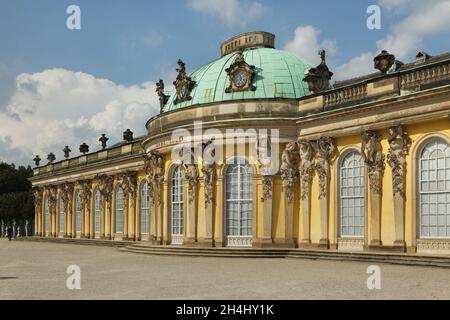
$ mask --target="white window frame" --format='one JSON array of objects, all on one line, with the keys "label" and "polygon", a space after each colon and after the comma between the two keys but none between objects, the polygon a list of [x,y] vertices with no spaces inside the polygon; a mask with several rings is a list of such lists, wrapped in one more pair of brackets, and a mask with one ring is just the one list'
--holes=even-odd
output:
[{"label": "white window frame", "polygon": [[124,216],[125,198],[123,189],[119,184],[116,188],[115,197],[115,233],[118,234],[123,234],[124,224]]},{"label": "white window frame", "polygon": [[99,189],[96,189],[95,193],[94,194],[94,232],[96,235],[100,234],[101,228],[101,222],[102,202],[102,196]]},{"label": "white window frame", "polygon": [[179,166],[173,170],[171,180],[171,221],[170,225],[171,239],[171,245],[179,245],[183,243],[184,231],[184,180],[182,170],[183,169]]},{"label": "white window frame", "polygon": [[141,237],[144,236],[148,236],[149,234],[149,212],[150,208],[149,189],[148,181],[144,180],[141,184],[140,193],[140,206],[141,228]]},{"label": "white window frame", "polygon": [[50,233],[49,228],[50,212],[49,207],[49,203],[48,196],[45,197],[44,206],[44,234],[47,235]]},{"label": "white window frame", "polygon": [[81,195],[81,191],[79,190],[77,190],[75,194],[75,230],[76,234],[81,234],[82,224],[82,217],[83,205],[83,201]]},{"label": "white window frame", "polygon": [[[225,221],[224,227],[225,231],[225,241],[227,246],[234,247],[251,247],[253,238],[253,184],[252,169],[248,162],[243,159],[237,158],[235,161],[227,166],[225,174],[225,213],[224,217]],[[250,205],[250,213],[246,220],[246,226],[242,226],[243,218],[243,204]],[[229,198],[233,182],[237,183],[237,197]],[[236,217],[230,218],[232,212],[230,207],[233,204],[237,207]],[[243,179],[248,179],[248,190],[242,189],[246,181]],[[233,231],[231,232],[230,221],[236,222],[236,225],[232,227]],[[237,176],[235,180],[232,179],[232,174]],[[242,197],[243,193],[247,195],[247,197]]]},{"label": "white window frame", "polygon": [[[340,206],[339,225],[339,234],[341,238],[348,238],[363,239],[364,237],[366,223],[365,218],[366,203],[365,198],[365,165],[361,153],[357,151],[353,150],[346,153],[340,164],[339,173],[339,202]],[[356,233],[355,228],[360,228],[360,232]],[[361,223],[356,223],[357,219],[361,219]],[[355,174],[356,169],[360,173]],[[353,230],[351,233],[349,229]]]},{"label": "white window frame", "polygon": [[[419,210],[418,225],[418,233],[420,239],[437,239],[450,240],[450,147],[448,143],[442,139],[436,138],[426,143],[421,150],[419,158],[418,206]],[[433,152],[442,152],[443,156],[431,157]],[[439,229],[443,227],[445,235],[440,235]],[[428,233],[424,232],[424,228],[428,228]],[[425,153],[429,153],[425,159]],[[428,212],[426,215],[424,211]]]},{"label": "white window frame", "polygon": [[59,205],[59,231],[60,233],[64,233],[65,229],[65,208],[64,201],[61,196],[60,198]]}]

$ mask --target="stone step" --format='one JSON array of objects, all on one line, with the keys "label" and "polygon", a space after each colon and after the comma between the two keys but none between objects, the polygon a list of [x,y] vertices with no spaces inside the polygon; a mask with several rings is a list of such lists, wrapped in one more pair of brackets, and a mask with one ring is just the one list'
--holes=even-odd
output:
[{"label": "stone step", "polygon": [[23,237],[21,238],[17,238],[13,241],[25,241],[44,242],[51,243],[68,244],[81,245],[96,246],[119,247],[126,247],[134,243],[130,241],[115,241],[109,240],[87,239],[83,239],[61,238],[53,238],[31,237]]},{"label": "stone step", "polygon": [[272,248],[212,248],[177,246],[163,246],[151,245],[147,243],[126,241],[97,240],[83,239],[55,238],[26,237],[14,239],[16,241],[32,241],[67,244],[83,245],[117,247],[124,252],[142,254],[176,256],[205,257],[240,258],[286,258],[299,259],[341,261],[354,261],[368,263],[377,263],[416,266],[450,268],[450,256],[428,256],[411,254],[358,252],[343,252],[334,250],[300,249]]},{"label": "stone step", "polygon": [[370,253],[359,253],[313,250],[287,249],[265,249],[243,248],[206,248],[184,247],[168,247],[154,246],[139,244],[132,244],[134,245],[124,247],[120,249],[122,251],[142,254],[176,256],[216,257],[221,257],[228,258],[232,257],[237,258],[287,258],[317,260],[348,261],[354,261],[368,263],[379,263],[400,265],[450,268],[450,257],[426,256],[420,256],[408,254],[392,254]]},{"label": "stone step", "polygon": [[332,257],[339,257],[337,258],[347,257],[365,259],[372,259],[375,257],[378,259],[388,259],[392,260],[399,259],[417,260],[419,261],[425,259],[438,262],[446,262],[450,263],[450,257],[434,256],[421,256],[409,254],[376,253],[358,252],[359,253],[351,252],[346,252],[331,250],[313,250],[291,249],[283,249],[239,248],[207,248],[195,247],[173,246],[154,246],[136,243],[130,247],[147,250],[160,251],[165,251],[169,250],[172,252],[190,252],[194,251],[207,253],[208,252],[220,253],[221,252],[242,254],[243,253],[257,254],[256,253],[266,254],[287,255],[291,257],[298,255],[306,254],[312,257],[316,256],[321,257],[325,255]]},{"label": "stone step", "polygon": [[237,254],[223,253],[219,254],[209,253],[187,252],[183,252],[155,251],[141,250],[137,249],[125,248],[121,248],[120,251],[122,252],[126,252],[140,254],[154,255],[171,256],[179,256],[200,257],[198,258],[205,257],[209,257],[232,258],[243,258],[264,259],[275,258],[277,259],[284,258],[283,256],[279,256],[271,255],[270,256],[262,254]]},{"label": "stone step", "polygon": [[149,246],[134,244],[130,246],[126,246],[136,249],[148,250],[159,251],[165,251],[169,250],[172,252],[190,252],[215,253],[228,253],[244,254],[246,253],[255,254],[257,253],[270,255],[272,254],[281,255],[285,255],[289,253],[289,250],[265,249],[241,248],[206,248],[175,246]]}]

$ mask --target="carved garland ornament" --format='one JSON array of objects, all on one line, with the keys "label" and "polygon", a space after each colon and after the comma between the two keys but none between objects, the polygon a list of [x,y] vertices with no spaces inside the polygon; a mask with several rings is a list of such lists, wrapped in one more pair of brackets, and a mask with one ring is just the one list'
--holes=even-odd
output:
[{"label": "carved garland ornament", "polygon": [[408,153],[411,144],[411,140],[408,134],[404,132],[402,126],[397,126],[389,128],[389,136],[388,141],[390,147],[388,153],[387,160],[392,169],[393,191],[395,195],[399,195],[403,198],[405,198],[405,188],[404,181],[406,170],[406,157]]},{"label": "carved garland ornament", "polygon": [[377,194],[381,194],[381,189],[382,175],[384,171],[385,167],[385,156],[382,152],[381,139],[380,135],[374,131],[367,131],[363,133],[362,149],[361,152],[364,158],[365,162],[368,167],[368,171],[370,187],[371,191]]}]

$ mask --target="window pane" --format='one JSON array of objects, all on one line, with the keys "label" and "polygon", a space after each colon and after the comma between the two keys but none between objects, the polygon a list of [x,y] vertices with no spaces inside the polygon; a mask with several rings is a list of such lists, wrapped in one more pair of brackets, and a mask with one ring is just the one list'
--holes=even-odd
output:
[{"label": "window pane", "polygon": [[116,191],[116,221],[115,226],[116,224],[115,231],[117,233],[123,233],[124,213],[124,196],[123,189],[119,186],[117,186]]},{"label": "window pane", "polygon": [[171,215],[172,235],[181,236],[184,234],[184,192],[183,185],[184,181],[181,167],[177,167],[174,171],[172,177],[172,194]]},{"label": "window pane", "polygon": [[420,209],[420,216],[419,220],[420,224],[420,237],[431,238],[450,238],[450,234],[447,231],[450,226],[450,155],[450,150],[448,146],[444,141],[437,140],[427,144],[422,151],[419,163],[420,191],[419,189]]},{"label": "window pane", "polygon": [[225,178],[226,186],[225,198],[226,204],[225,211],[226,233],[227,236],[246,236],[251,237],[253,233],[252,229],[253,213],[253,190],[252,171],[250,166],[244,161],[238,160],[234,163],[229,165],[227,169]]},{"label": "window pane", "polygon": [[340,171],[340,237],[364,237],[364,217],[365,213],[364,200],[365,191],[364,170],[364,162],[360,153],[356,152],[351,152],[346,155],[342,161]]}]

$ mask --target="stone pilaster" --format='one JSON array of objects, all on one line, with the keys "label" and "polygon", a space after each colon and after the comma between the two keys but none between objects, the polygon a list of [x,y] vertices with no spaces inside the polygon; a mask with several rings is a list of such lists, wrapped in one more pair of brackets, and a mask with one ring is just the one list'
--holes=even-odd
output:
[{"label": "stone pilaster", "polygon": [[183,163],[182,168],[183,166],[184,179],[187,185],[187,191],[188,189],[187,198],[187,210],[186,214],[187,214],[188,227],[185,231],[184,244],[193,244],[197,242],[197,194],[198,174],[198,170],[197,166],[194,162],[193,155],[190,158],[190,163]]},{"label": "stone pilaster", "polygon": [[55,223],[56,225],[56,221],[55,214],[56,216],[57,198],[57,188],[53,186],[49,186],[47,189],[48,193],[49,214],[49,225],[48,236],[53,237],[57,236],[56,235],[56,228]]},{"label": "stone pilaster", "polygon": [[124,228],[124,239],[132,240],[136,239],[135,227],[136,209],[135,201],[137,189],[137,183],[136,172],[125,172],[121,177],[121,186],[124,191]]},{"label": "stone pilaster", "polygon": [[282,162],[280,171],[283,184],[284,195],[285,211],[285,234],[284,243],[279,244],[288,247],[294,247],[295,245],[293,238],[293,217],[294,195],[294,187],[296,182],[298,178],[298,153],[299,151],[297,142],[292,142],[287,145],[282,154]]},{"label": "stone pilaster", "polygon": [[152,236],[154,244],[162,244],[163,238],[162,236],[163,220],[162,193],[161,195],[162,184],[164,180],[164,160],[163,156],[156,152],[153,152],[149,154],[144,156],[144,170],[148,176],[149,185],[150,201],[153,208],[154,208],[152,216]]},{"label": "stone pilaster", "polygon": [[202,246],[213,247],[213,221],[215,201],[215,192],[216,172],[215,153],[215,149],[214,145],[212,141],[207,141],[209,142],[203,144],[203,156],[202,167],[204,190],[204,198],[205,230],[205,237],[199,240]]},{"label": "stone pilaster", "polygon": [[[170,210],[169,205],[165,205],[161,202],[159,206],[160,214],[160,230],[161,244],[164,245],[169,245],[172,241],[171,237],[170,222],[169,224],[170,218],[169,219]],[[169,189],[168,191],[169,186],[167,181],[165,181],[159,184],[163,186],[160,188],[161,198],[162,199],[162,195],[168,195],[169,193]]]},{"label": "stone pilaster", "polygon": [[310,227],[311,211],[310,213],[311,205],[311,193],[310,189],[312,176],[314,167],[314,151],[311,142],[306,140],[300,139],[298,142],[300,158],[300,168],[299,166],[300,181],[302,217],[301,221],[302,229],[302,236],[301,240],[299,244],[300,247],[309,247],[311,244]]},{"label": "stone pilaster", "polygon": [[381,137],[376,131],[367,131],[363,133],[362,149],[361,151],[368,169],[370,192],[370,206],[371,216],[370,220],[371,226],[371,233],[369,239],[369,249],[376,249],[381,246],[381,227],[380,223],[381,217],[382,179],[385,167],[385,156],[382,151],[381,141]]},{"label": "stone pilaster", "polygon": [[389,144],[389,150],[387,160],[392,170],[392,180],[393,188],[394,206],[395,228],[395,239],[394,246],[401,251],[405,251],[405,227],[404,223],[405,209],[405,185],[406,163],[406,157],[409,151],[409,148],[411,144],[411,140],[406,132],[404,132],[402,126],[397,126],[389,128],[389,136],[388,140]]},{"label": "stone pilaster", "polygon": [[102,226],[104,223],[104,228],[101,232],[101,238],[111,239],[112,225],[111,221],[112,209],[113,190],[114,190],[113,180],[112,176],[102,175],[97,177],[98,183],[98,187],[101,194],[103,203],[102,206],[105,210],[103,214],[104,220],[102,220]]},{"label": "stone pilaster", "polygon": [[330,169],[330,164],[334,157],[336,150],[334,139],[329,137],[321,137],[318,141],[314,142],[313,146],[315,150],[316,160],[314,165],[319,181],[319,201],[320,205],[321,237],[319,244],[319,247],[328,249],[330,243],[328,234],[329,224],[329,191]]},{"label": "stone pilaster", "polygon": [[42,203],[43,193],[42,195],[43,190],[42,189],[38,187],[34,187],[33,189],[33,193],[35,206],[35,225],[36,223],[35,231],[35,235],[38,236],[42,236],[41,228],[42,222]]},{"label": "stone pilaster", "polygon": [[65,231],[64,236],[67,237],[71,237],[72,235],[72,226],[71,222],[72,222],[71,216],[72,218],[73,201],[74,185],[71,183],[66,183],[60,186],[61,201],[62,200],[64,204],[65,218]]},{"label": "stone pilaster", "polygon": [[81,188],[82,206],[83,208],[81,226],[81,238],[90,238],[90,225],[91,205],[92,185],[92,181],[90,180],[85,180],[80,182]]},{"label": "stone pilaster", "polygon": [[260,240],[261,243],[259,245],[263,247],[268,246],[272,246],[273,241],[272,234],[272,225],[273,203],[273,195],[274,175],[264,175],[261,177],[262,183],[262,197],[261,197],[263,213],[263,232],[262,237]]}]

